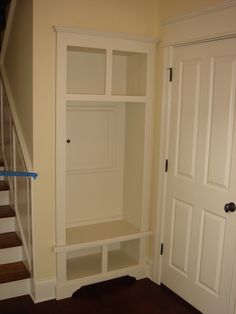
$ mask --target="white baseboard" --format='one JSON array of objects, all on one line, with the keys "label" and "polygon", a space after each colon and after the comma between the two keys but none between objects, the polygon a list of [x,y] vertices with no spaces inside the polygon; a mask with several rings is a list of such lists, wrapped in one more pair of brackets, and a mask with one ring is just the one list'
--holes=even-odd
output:
[{"label": "white baseboard", "polygon": [[136,279],[140,279],[147,278],[148,276],[149,271],[149,267],[145,265],[144,266],[140,265],[142,266],[137,266],[128,268],[110,272],[82,278],[80,279],[67,281],[56,285],[56,299],[58,300],[71,297],[74,292],[83,286],[99,282],[116,278],[123,276],[128,275],[135,277]]},{"label": "white baseboard", "polygon": [[154,267],[153,260],[149,259],[148,259],[147,263],[148,265],[147,269],[148,271],[147,276],[150,280],[155,281],[154,278],[153,273],[154,275]]},{"label": "white baseboard", "polygon": [[35,304],[36,303],[43,302],[49,300],[55,299],[55,293],[56,279],[54,278],[47,278],[49,279],[38,280],[34,280],[33,284],[32,281],[31,284],[31,296]]}]

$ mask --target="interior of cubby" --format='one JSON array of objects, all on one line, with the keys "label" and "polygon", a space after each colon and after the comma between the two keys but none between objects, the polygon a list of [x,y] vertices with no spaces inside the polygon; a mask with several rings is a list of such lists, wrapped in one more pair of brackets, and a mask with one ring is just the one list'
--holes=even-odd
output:
[{"label": "interior of cubby", "polygon": [[128,267],[134,266],[139,264],[140,248],[140,239],[134,239],[136,240],[132,240],[120,242],[114,244],[110,244],[108,247],[108,271],[112,271]]},{"label": "interior of cubby", "polygon": [[67,46],[67,94],[105,94],[106,76],[106,49],[89,48],[81,47]]},{"label": "interior of cubby", "polygon": [[66,274],[67,280],[72,280],[81,278],[94,275],[101,273],[102,269],[102,247],[100,246],[96,246],[98,247],[86,248],[75,251],[68,252],[66,258]]},{"label": "interior of cubby", "polygon": [[104,240],[108,240],[116,238],[119,238],[136,235],[140,233],[140,230],[128,222],[124,220],[116,220],[110,221],[100,223],[77,226],[71,227],[66,229],[66,244],[71,246],[94,242],[99,241],[103,242]]},{"label": "interior of cubby", "polygon": [[98,102],[76,101],[67,101],[67,107],[66,134],[67,138],[66,149],[66,227],[71,228],[79,226],[124,220],[135,228],[141,228],[142,206],[142,199],[144,163],[144,143],[145,121],[145,103],[121,102]]},{"label": "interior of cubby", "polygon": [[[106,49],[81,47],[73,46],[67,46],[67,94],[83,94],[102,95],[106,94],[106,65],[107,53]],[[112,95],[141,96],[146,96],[146,83],[147,61],[147,57],[146,53],[121,51],[117,50],[112,50],[112,66],[109,70],[112,74]]]},{"label": "interior of cubby", "polygon": [[112,94],[115,95],[140,96],[146,96],[146,83],[147,61],[147,55],[144,53],[130,52],[118,51],[114,50],[112,56]]}]

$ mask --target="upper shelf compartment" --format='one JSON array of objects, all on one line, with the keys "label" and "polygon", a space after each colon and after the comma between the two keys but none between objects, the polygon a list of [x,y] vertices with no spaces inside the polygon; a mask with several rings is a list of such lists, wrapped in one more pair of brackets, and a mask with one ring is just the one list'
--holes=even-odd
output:
[{"label": "upper shelf compartment", "polygon": [[[146,84],[147,62],[147,54],[139,52],[132,52],[120,50],[113,50],[112,53],[107,53],[107,49],[76,46],[69,45],[67,48],[67,95],[76,95],[125,96],[146,96]],[[106,82],[107,80],[111,80],[111,82]]]},{"label": "upper shelf compartment", "polygon": [[112,54],[112,95],[140,96],[146,96],[146,83],[147,61],[147,55],[144,53],[132,52],[120,51],[114,50]]},{"label": "upper shelf compartment", "polygon": [[85,94],[100,95],[104,95],[106,91],[106,50],[104,49],[91,48],[72,46],[68,46],[67,49],[67,94]]}]

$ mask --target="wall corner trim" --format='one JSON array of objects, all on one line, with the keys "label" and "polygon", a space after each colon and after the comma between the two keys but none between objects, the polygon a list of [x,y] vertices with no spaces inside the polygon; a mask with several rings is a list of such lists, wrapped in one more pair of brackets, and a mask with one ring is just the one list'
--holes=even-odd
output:
[{"label": "wall corner trim", "polygon": [[31,295],[34,301],[34,303],[38,303],[43,302],[49,300],[55,299],[55,294],[56,278],[52,277],[49,278],[37,280],[34,280],[33,284],[34,286],[34,296]]}]

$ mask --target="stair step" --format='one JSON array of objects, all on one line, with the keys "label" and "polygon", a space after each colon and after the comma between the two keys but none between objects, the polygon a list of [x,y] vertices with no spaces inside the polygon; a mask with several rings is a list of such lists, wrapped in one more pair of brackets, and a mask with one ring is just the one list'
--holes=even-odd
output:
[{"label": "stair step", "polygon": [[8,233],[4,233],[0,234],[0,249],[2,249],[12,247],[21,246],[22,244],[22,242],[15,232],[6,232]]},{"label": "stair step", "polygon": [[15,216],[15,213],[12,208],[8,205],[3,205],[1,206],[0,207],[0,218],[4,218],[13,217]]},{"label": "stair step", "polygon": [[5,181],[0,181],[0,191],[8,191],[9,190],[9,186],[7,182]]},{"label": "stair step", "polygon": [[16,262],[14,263],[4,264],[0,265],[0,283],[4,283],[9,282],[16,281],[24,279],[30,278],[30,274],[23,262]]}]

